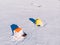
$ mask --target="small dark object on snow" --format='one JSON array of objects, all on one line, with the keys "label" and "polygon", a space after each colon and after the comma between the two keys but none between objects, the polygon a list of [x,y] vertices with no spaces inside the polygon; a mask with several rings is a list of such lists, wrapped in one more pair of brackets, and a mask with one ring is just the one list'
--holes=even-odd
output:
[{"label": "small dark object on snow", "polygon": [[36,25],[39,27],[41,25]]},{"label": "small dark object on snow", "polygon": [[24,32],[25,33],[21,36],[25,37],[28,35]]}]

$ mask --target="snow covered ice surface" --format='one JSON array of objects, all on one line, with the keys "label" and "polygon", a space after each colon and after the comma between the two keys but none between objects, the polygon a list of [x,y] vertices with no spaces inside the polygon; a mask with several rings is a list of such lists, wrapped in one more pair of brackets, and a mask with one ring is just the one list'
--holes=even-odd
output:
[{"label": "snow covered ice surface", "polygon": [[[9,38],[11,36],[11,32],[10,25],[12,24],[16,24],[23,28],[26,33],[28,34],[27,38],[23,41],[22,42],[18,42],[17,45],[60,45],[60,0],[0,0],[0,45],[16,45],[15,42],[10,41]],[[40,17],[41,19],[46,21],[47,23],[48,24],[44,27],[37,27],[32,23],[29,21],[29,18],[37,18]]]}]

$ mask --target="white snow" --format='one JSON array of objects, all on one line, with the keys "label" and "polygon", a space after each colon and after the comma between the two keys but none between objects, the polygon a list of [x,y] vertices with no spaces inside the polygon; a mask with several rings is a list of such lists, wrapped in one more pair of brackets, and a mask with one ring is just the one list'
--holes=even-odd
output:
[{"label": "white snow", "polygon": [[[24,29],[24,30],[28,35],[28,36],[24,41],[20,42],[17,43],[17,45],[55,45],[60,45],[60,1],[58,0],[0,0],[0,45],[16,45],[16,44],[15,43],[15,42],[10,41],[9,37],[11,36],[11,30],[10,25],[12,24],[16,24]],[[46,21],[47,23],[48,24],[44,27],[37,27],[32,23],[29,21],[29,18],[33,17],[31,18],[36,18],[40,17],[41,19]]]}]

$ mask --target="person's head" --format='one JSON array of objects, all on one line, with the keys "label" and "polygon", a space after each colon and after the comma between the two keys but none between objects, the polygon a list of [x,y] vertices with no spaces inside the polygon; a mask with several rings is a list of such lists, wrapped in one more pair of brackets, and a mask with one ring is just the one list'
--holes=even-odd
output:
[{"label": "person's head", "polygon": [[40,18],[35,19],[38,20],[40,20]]}]

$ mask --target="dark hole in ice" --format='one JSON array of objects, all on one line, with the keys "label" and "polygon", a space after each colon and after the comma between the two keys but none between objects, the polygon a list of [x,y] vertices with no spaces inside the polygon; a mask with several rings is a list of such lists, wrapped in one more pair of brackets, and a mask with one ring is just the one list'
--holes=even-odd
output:
[{"label": "dark hole in ice", "polygon": [[24,32],[25,33],[21,36],[25,37],[28,35]]}]

